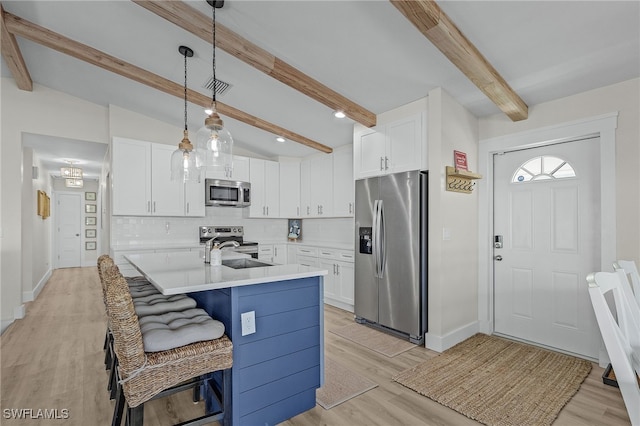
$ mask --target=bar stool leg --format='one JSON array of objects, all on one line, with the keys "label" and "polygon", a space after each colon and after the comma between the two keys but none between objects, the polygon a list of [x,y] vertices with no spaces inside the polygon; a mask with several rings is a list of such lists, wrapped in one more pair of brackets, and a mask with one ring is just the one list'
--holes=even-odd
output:
[{"label": "bar stool leg", "polygon": [[129,407],[127,409],[127,419],[126,426],[143,426],[144,416],[144,404],[140,404],[139,406],[133,408]]}]

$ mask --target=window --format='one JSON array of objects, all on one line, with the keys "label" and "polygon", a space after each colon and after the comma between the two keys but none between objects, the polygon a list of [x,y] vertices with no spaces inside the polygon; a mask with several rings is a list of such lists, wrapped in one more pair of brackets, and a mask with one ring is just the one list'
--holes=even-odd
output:
[{"label": "window", "polygon": [[514,174],[512,178],[512,183],[519,183],[538,180],[557,179],[571,178],[576,176],[574,169],[569,163],[557,157],[549,156],[541,156],[529,160],[522,165]]}]

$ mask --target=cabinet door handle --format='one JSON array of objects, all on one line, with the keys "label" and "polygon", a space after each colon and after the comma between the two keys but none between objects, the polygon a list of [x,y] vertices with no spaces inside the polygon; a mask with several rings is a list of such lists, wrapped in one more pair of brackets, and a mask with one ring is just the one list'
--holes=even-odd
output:
[{"label": "cabinet door handle", "polygon": [[263,206],[263,216],[265,216],[265,206]]},{"label": "cabinet door handle", "polygon": [[155,214],[156,210],[156,203],[154,200],[153,205],[153,211]]},{"label": "cabinet door handle", "polygon": [[383,171],[384,169],[384,158],[382,157],[380,157],[380,170]]},{"label": "cabinet door handle", "polygon": [[310,206],[307,206],[307,213],[305,214],[310,215]]},{"label": "cabinet door handle", "polygon": [[276,257],[278,256],[277,251],[277,247],[274,247],[274,256]]},{"label": "cabinet door handle", "polygon": [[300,216],[300,208],[298,205],[297,210],[297,216]]},{"label": "cabinet door handle", "polygon": [[187,202],[186,209],[187,214],[189,213],[190,209],[189,202]]},{"label": "cabinet door handle", "polygon": [[336,264],[331,265],[333,266],[333,274],[336,275]]},{"label": "cabinet door handle", "polygon": [[389,164],[388,166],[389,161],[388,157],[385,156],[385,170],[388,170],[389,168]]},{"label": "cabinet door handle", "polygon": [[266,215],[269,216],[269,206],[267,206],[266,209]]},{"label": "cabinet door handle", "polygon": [[147,212],[151,212],[151,203],[149,200],[147,203]]},{"label": "cabinet door handle", "polygon": [[350,202],[348,205],[348,211],[350,214],[353,213],[353,205],[351,204],[354,204]]},{"label": "cabinet door handle", "polygon": [[339,266],[341,265],[337,264],[336,265],[336,275],[339,275],[340,273]]}]

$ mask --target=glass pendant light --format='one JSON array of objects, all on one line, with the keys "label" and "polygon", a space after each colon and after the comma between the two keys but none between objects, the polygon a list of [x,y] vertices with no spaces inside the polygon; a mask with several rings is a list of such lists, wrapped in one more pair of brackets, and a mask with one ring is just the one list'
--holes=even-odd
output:
[{"label": "glass pendant light", "polygon": [[193,56],[193,50],[185,46],[180,46],[179,51],[184,57],[184,81],[184,135],[182,140],[179,144],[177,150],[172,153],[171,160],[171,180],[187,182],[200,182],[200,170],[202,166],[202,160],[200,155],[194,148],[188,137],[187,112],[187,58]]},{"label": "glass pendant light", "polygon": [[198,131],[196,139],[198,150],[203,154],[204,167],[211,171],[223,173],[225,176],[230,177],[233,165],[232,153],[233,149],[233,139],[229,131],[225,128],[222,120],[218,114],[216,108],[216,85],[217,87],[215,55],[216,47],[216,27],[215,18],[217,3],[221,7],[222,2],[208,1],[213,10],[212,18],[213,26],[212,30],[213,38],[212,42],[213,50],[212,58],[213,78],[212,103],[211,108],[205,112],[209,115],[205,120],[204,126]]}]

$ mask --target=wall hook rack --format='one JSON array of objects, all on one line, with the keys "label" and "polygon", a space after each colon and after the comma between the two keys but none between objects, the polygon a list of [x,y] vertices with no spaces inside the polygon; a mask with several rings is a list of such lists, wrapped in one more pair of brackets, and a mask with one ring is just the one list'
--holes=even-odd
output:
[{"label": "wall hook rack", "polygon": [[476,184],[473,180],[482,179],[482,175],[463,170],[457,169],[450,166],[446,166],[446,190],[449,191],[471,194]]}]

